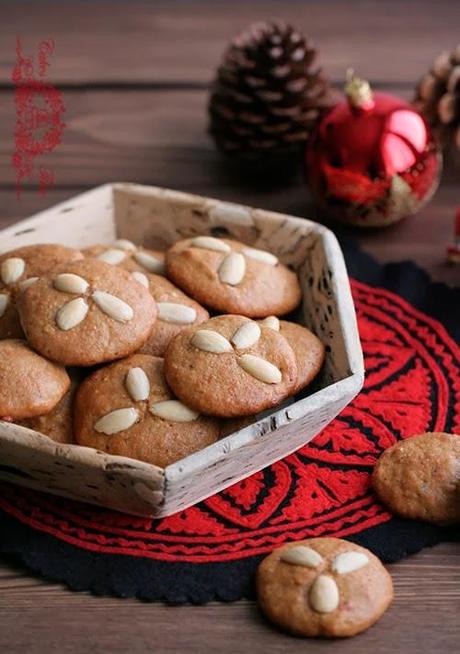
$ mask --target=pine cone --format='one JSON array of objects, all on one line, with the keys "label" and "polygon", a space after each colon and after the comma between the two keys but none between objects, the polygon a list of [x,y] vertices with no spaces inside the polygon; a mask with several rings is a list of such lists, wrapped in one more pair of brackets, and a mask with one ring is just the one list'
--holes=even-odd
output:
[{"label": "pine cone", "polygon": [[288,163],[298,166],[303,147],[309,135],[316,125],[321,113],[332,105],[333,99],[330,89],[319,68],[313,65],[317,53],[310,42],[291,26],[281,22],[256,23],[231,42],[218,69],[209,104],[210,122],[210,131],[219,149],[239,162],[246,161],[253,172],[262,172],[274,167],[279,170]]},{"label": "pine cone", "polygon": [[445,145],[452,140],[460,150],[460,43],[452,53],[444,52],[439,55],[433,63],[431,70],[421,79],[417,87],[414,105],[427,120],[439,138],[441,143]]}]

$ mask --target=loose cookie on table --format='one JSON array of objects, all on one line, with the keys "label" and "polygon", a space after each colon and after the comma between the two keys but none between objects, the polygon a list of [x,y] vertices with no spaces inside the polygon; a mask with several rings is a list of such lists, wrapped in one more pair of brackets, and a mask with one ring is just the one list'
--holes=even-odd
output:
[{"label": "loose cookie on table", "polygon": [[460,523],[460,435],[444,433],[424,433],[401,441],[384,451],[375,466],[372,478],[372,485],[380,500],[393,512],[403,517],[441,524]]},{"label": "loose cookie on table", "polygon": [[18,307],[22,325],[28,340],[37,351],[51,359],[67,365],[88,366],[123,357],[137,350],[145,343],[153,328],[157,313],[156,305],[148,290],[134,279],[127,271],[94,259],[88,259],[66,264],[51,274],[44,276],[18,296]]},{"label": "loose cookie on table", "polygon": [[74,261],[84,258],[80,251],[57,244],[40,244],[36,245],[26,246],[5,253],[0,256],[0,338],[19,338],[24,336],[16,306],[16,294],[22,289],[33,283],[42,275],[48,272],[64,261]]},{"label": "loose cookie on table", "polygon": [[70,379],[64,368],[49,361],[35,352],[23,341],[16,339],[5,339],[0,342],[0,418],[9,421],[31,417],[44,414],[52,410],[62,398],[70,386]]},{"label": "loose cookie on table", "polygon": [[316,376],[320,370],[324,362],[325,350],[324,346],[320,340],[309,330],[305,327],[296,323],[280,320],[275,316],[270,316],[261,321],[262,325],[278,331],[286,339],[293,350],[296,358],[298,373],[297,383],[292,393],[297,393],[308,385]]},{"label": "loose cookie on table", "polygon": [[219,438],[220,426],[218,420],[200,415],[174,397],[165,382],[163,372],[163,359],[147,355],[137,354],[98,370],[83,382],[78,391],[75,406],[75,435],[78,443],[113,454],[134,458],[162,467],[166,466],[213,443]]},{"label": "loose cookie on table", "polygon": [[126,239],[118,239],[113,244],[108,246],[102,245],[96,245],[85,248],[83,251],[86,257],[93,257],[106,263],[119,266],[129,271],[139,271],[145,273],[154,273],[158,275],[163,275],[165,271],[165,267],[164,262],[165,256],[164,252],[143,248]]},{"label": "loose cookie on table", "polygon": [[174,244],[166,253],[166,268],[169,278],[188,294],[202,304],[222,313],[238,314],[258,318],[272,314],[283,315],[294,309],[301,302],[301,292],[297,276],[269,252],[251,247],[234,240],[201,236],[183,240]]},{"label": "loose cookie on table", "polygon": [[334,538],[314,538],[289,544],[277,549],[262,561],[257,572],[257,593],[260,606],[265,615],[276,624],[295,635],[314,637],[347,637],[360,633],[376,622],[384,613],[393,600],[393,587],[391,577],[378,558],[365,548],[343,540]]},{"label": "loose cookie on table", "polygon": [[186,327],[199,324],[209,319],[209,313],[200,305],[186,295],[165,278],[154,274],[146,274],[136,271],[131,273],[133,278],[147,288],[156,302],[158,314],[156,323],[149,338],[139,351],[146,354],[163,357],[167,346],[172,338]]},{"label": "loose cookie on table", "polygon": [[297,367],[294,353],[284,337],[274,330],[265,327],[243,316],[226,315],[215,317],[200,325],[186,329],[172,339],[165,354],[165,376],[175,394],[187,404],[206,414],[227,417],[250,415],[277,405],[291,393],[297,382]]}]

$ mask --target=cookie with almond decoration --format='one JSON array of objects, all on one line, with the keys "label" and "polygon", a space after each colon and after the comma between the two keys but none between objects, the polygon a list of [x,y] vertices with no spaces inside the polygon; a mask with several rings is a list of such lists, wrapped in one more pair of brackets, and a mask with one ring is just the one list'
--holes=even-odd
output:
[{"label": "cookie with almond decoration", "polygon": [[70,384],[70,379],[65,369],[61,366],[51,362],[33,351],[26,342],[18,339],[5,339],[0,342],[0,420],[14,421],[45,414],[53,409],[61,400],[69,388]]},{"label": "cookie with almond decoration", "polygon": [[92,257],[109,264],[119,266],[129,271],[138,271],[144,273],[153,273],[159,275],[163,275],[165,271],[164,261],[165,257],[164,252],[149,249],[135,245],[132,241],[125,239],[119,239],[110,245],[96,245],[85,248],[83,251],[86,257]]},{"label": "cookie with almond decoration", "polygon": [[257,593],[259,606],[268,619],[294,635],[312,637],[349,637],[366,630],[382,616],[393,600],[393,586],[391,577],[378,558],[365,548],[344,540],[326,537],[306,540],[287,544],[275,550],[260,563],[257,573]]},{"label": "cookie with almond decoration", "polygon": [[147,340],[153,328],[157,314],[156,304],[148,290],[132,278],[131,274],[121,268],[93,259],[84,260],[63,265],[51,274],[41,277],[37,282],[20,293],[17,300],[22,326],[31,345],[44,356],[66,365],[89,366],[121,358],[138,350]]},{"label": "cookie with almond decoration", "polygon": [[199,236],[176,242],[166,253],[166,269],[168,277],[186,293],[203,305],[222,313],[237,314],[255,318],[265,317],[272,314],[280,316],[285,314],[297,307],[301,300],[301,290],[296,274],[278,260],[276,256],[264,250],[251,247],[237,241],[206,236]]},{"label": "cookie with almond decoration", "polygon": [[199,324],[209,319],[209,313],[199,304],[190,298],[163,276],[135,271],[131,273],[133,278],[147,288],[156,302],[158,314],[156,323],[149,338],[139,351],[141,353],[163,357],[170,340],[177,334],[186,327]]},{"label": "cookie with almond decoration", "polygon": [[281,334],[243,316],[233,315],[224,315],[212,318],[200,325],[185,329],[171,340],[165,355],[165,373],[167,381],[177,396],[184,402],[202,413],[224,417],[235,417],[254,414],[277,405],[291,394],[297,382],[297,366],[293,350]]},{"label": "cookie with almond decoration", "polygon": [[114,454],[141,460],[158,466],[164,467],[217,441],[220,433],[219,421],[199,414],[175,398],[165,382],[163,371],[163,359],[141,354],[137,354],[97,370],[81,384],[76,397],[74,426],[76,439],[79,444]]},{"label": "cookie with almond decoration", "polygon": [[15,300],[17,293],[36,281],[38,277],[48,272],[65,261],[75,261],[83,258],[82,253],[78,250],[58,244],[38,244],[19,248],[0,255],[0,338],[23,338],[23,332],[20,322]]},{"label": "cookie with almond decoration", "polygon": [[319,372],[323,364],[325,356],[325,347],[318,337],[312,332],[304,326],[296,323],[280,320],[275,316],[270,316],[262,320],[260,324],[273,329],[285,337],[295,354],[298,370],[298,377],[293,393],[297,393],[304,388],[309,385]]}]

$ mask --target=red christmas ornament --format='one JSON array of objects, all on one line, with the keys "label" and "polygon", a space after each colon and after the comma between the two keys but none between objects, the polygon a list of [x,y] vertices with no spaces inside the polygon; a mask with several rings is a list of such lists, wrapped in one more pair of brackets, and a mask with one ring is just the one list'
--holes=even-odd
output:
[{"label": "red christmas ornament", "polygon": [[388,225],[416,212],[430,199],[438,186],[442,163],[441,154],[436,145],[427,123],[413,107],[398,97],[384,93],[373,93],[368,83],[350,73],[345,90],[347,98],[334,107],[322,120],[307,148],[307,161],[308,179],[314,200],[333,217],[341,221],[361,226],[370,227]]}]

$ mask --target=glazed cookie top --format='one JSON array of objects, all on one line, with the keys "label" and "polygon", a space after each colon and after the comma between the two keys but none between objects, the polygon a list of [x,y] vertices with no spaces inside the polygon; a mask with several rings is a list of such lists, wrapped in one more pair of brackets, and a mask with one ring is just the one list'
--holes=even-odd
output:
[{"label": "glazed cookie top", "polygon": [[199,304],[190,298],[163,276],[133,271],[131,276],[147,288],[156,302],[158,314],[156,323],[149,338],[140,350],[141,353],[163,357],[167,346],[172,338],[186,327],[199,324],[209,319],[209,313]]},{"label": "glazed cookie top", "polygon": [[147,249],[136,245],[132,242],[126,239],[118,239],[113,244],[108,246],[102,245],[95,245],[84,249],[83,251],[86,257],[93,257],[106,263],[119,266],[130,271],[139,271],[145,273],[153,273],[160,275],[164,275],[164,264],[165,254],[159,251]]},{"label": "glazed cookie top", "polygon": [[243,316],[225,315],[212,318],[206,322],[186,329],[171,340],[165,355],[165,376],[175,394],[187,404],[206,414],[227,417],[250,415],[274,406],[291,394],[297,380],[297,367],[293,351],[284,337],[277,332]]},{"label": "glazed cookie top", "polygon": [[131,277],[127,271],[94,259],[87,259],[63,265],[50,275],[41,277],[38,281],[19,294],[17,302],[23,328],[31,345],[44,356],[66,365],[89,366],[123,357],[135,351],[145,343],[153,328],[157,312],[155,303],[148,290]]},{"label": "glazed cookie top", "polygon": [[255,318],[270,315],[283,315],[294,309],[301,301],[301,291],[296,274],[280,262],[277,257],[266,251],[253,248],[234,240],[201,236],[176,242],[166,253],[166,271],[171,280],[200,303],[222,313],[230,313],[244,315]]},{"label": "glazed cookie top", "polygon": [[270,316],[260,322],[263,325],[273,329],[281,333],[286,339],[293,350],[296,358],[298,373],[297,383],[292,393],[296,393],[308,385],[316,376],[320,370],[323,364],[325,355],[325,348],[321,341],[308,329],[302,325],[296,323],[280,320],[274,316]]},{"label": "glazed cookie top", "polygon": [[380,618],[393,599],[393,589],[391,577],[379,560],[369,550],[344,540],[333,538],[316,538],[288,544],[275,550],[260,564],[257,574],[257,595],[262,609],[269,619],[295,635],[337,637],[352,636],[366,629]]},{"label": "glazed cookie top", "polygon": [[217,420],[202,416],[175,398],[165,383],[163,372],[163,360],[149,355],[137,354],[98,370],[83,382],[77,394],[75,409],[75,435],[79,444],[96,448],[112,454],[126,456],[164,467],[216,441],[219,436],[220,426]]},{"label": "glazed cookie top", "polygon": [[0,418],[10,420],[21,419],[44,414],[52,410],[65,394],[70,385],[70,379],[64,368],[49,361],[35,352],[23,341],[16,339],[5,339],[0,342]]},{"label": "glazed cookie top", "polygon": [[408,518],[443,524],[460,522],[460,435],[445,433],[426,433],[400,441],[383,452],[374,469],[372,480],[373,487],[381,501],[393,512]]},{"label": "glazed cookie top", "polygon": [[0,255],[0,338],[11,338],[24,336],[15,304],[15,296],[18,291],[30,284],[34,283],[38,277],[48,272],[64,261],[74,261],[84,258],[80,251],[57,244],[39,244],[19,248]]}]

